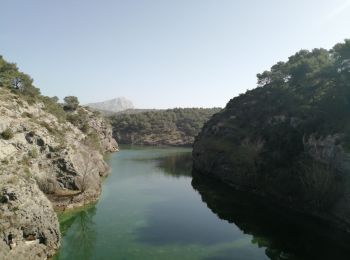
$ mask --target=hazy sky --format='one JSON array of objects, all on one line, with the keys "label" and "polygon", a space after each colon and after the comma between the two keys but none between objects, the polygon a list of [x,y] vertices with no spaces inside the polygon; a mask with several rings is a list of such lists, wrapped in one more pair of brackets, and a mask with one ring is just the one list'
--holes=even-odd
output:
[{"label": "hazy sky", "polygon": [[124,96],[130,99],[140,108],[200,107],[224,106],[229,99],[256,86],[256,74],[270,68],[277,61],[286,59],[301,48],[308,49],[316,47],[330,48],[336,43],[350,37],[350,1],[344,0],[169,0],[0,0],[0,54],[9,61],[16,62],[21,70],[29,74],[34,78],[36,86],[40,88],[45,95],[62,97],[75,94],[83,103],[108,99],[119,96]]}]

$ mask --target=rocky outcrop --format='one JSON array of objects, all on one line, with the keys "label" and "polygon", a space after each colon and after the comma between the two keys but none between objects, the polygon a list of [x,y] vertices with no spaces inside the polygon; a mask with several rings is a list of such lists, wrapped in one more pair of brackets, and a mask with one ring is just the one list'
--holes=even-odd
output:
[{"label": "rocky outcrop", "polygon": [[240,114],[239,106],[245,106],[237,99],[233,99],[222,112],[215,115],[205,126],[195,142],[193,151],[194,169],[200,174],[210,176],[221,180],[237,189],[256,194],[277,204],[287,205],[292,209],[310,214],[326,220],[335,225],[340,226],[346,230],[350,223],[350,190],[348,184],[350,180],[350,154],[344,147],[346,138],[344,133],[332,134],[321,136],[316,132],[310,134],[304,133],[301,125],[295,126],[295,117],[285,115],[282,121],[280,115],[273,116],[269,115],[260,115],[248,121],[243,118],[253,116],[249,114]]},{"label": "rocky outcrop", "polygon": [[[0,88],[0,201],[0,259],[36,259],[43,259],[54,254],[60,244],[59,224],[54,209],[64,209],[76,207],[96,201],[99,197],[101,190],[101,176],[108,174],[109,168],[103,158],[103,153],[117,151],[119,146],[112,137],[112,129],[104,119],[87,110],[89,131],[84,132],[69,122],[58,118],[47,111],[45,103],[38,102],[29,104],[18,96],[6,89]],[[97,142],[99,150],[95,147]]]},{"label": "rocky outcrop", "polygon": [[0,194],[0,228],[1,232],[0,255],[0,259],[44,259],[48,256],[52,256],[60,245],[60,232],[57,217],[50,202],[42,192],[38,188],[33,179],[24,179],[17,173],[6,173],[6,176],[1,175]]},{"label": "rocky outcrop", "polygon": [[85,111],[88,115],[88,125],[98,134],[98,138],[100,141],[102,152],[114,152],[119,150],[118,144],[114,138],[113,137],[113,131],[112,127],[110,123],[107,123],[106,119],[99,116],[96,116],[96,114],[92,112],[87,109],[84,109]]},{"label": "rocky outcrop", "polygon": [[271,70],[258,75],[259,87],[232,99],[223,110],[215,115],[206,123],[194,144],[193,154],[194,168],[199,174],[214,177],[240,190],[255,194],[276,205],[284,205],[295,211],[302,212],[320,218],[345,230],[350,230],[350,165],[349,102],[350,98],[349,85],[349,72],[343,68],[342,55],[348,52],[350,45],[348,40],[345,44],[336,45],[331,51],[316,49],[311,52],[301,51],[284,62],[277,63]]}]

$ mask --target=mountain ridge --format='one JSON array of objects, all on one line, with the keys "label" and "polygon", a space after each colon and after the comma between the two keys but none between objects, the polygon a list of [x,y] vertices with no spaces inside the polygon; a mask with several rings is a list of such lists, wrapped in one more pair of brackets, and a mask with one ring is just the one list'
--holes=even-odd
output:
[{"label": "mountain ridge", "polygon": [[101,111],[104,112],[113,112],[115,113],[129,109],[133,109],[135,108],[132,102],[128,99],[124,97],[117,97],[115,98],[99,102],[95,102],[86,104],[86,106],[87,106],[95,110]]}]

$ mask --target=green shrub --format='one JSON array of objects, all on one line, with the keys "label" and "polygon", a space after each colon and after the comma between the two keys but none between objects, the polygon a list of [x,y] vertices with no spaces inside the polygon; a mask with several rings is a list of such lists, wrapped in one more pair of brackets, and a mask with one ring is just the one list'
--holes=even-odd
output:
[{"label": "green shrub", "polygon": [[8,159],[3,159],[1,162],[1,164],[6,165],[10,164],[9,163]]},{"label": "green shrub", "polygon": [[87,122],[85,122],[78,128],[84,133],[88,133],[88,132],[90,129],[90,127]]},{"label": "green shrub", "polygon": [[29,157],[33,158],[37,158],[39,155],[38,150],[35,148],[31,148],[33,149],[28,152]]},{"label": "green shrub", "polygon": [[23,117],[33,118],[33,114],[27,112],[23,112],[22,114],[22,118]]},{"label": "green shrub", "polygon": [[27,180],[29,180],[32,176],[31,172],[29,168],[30,167],[25,167],[24,170],[24,178]]},{"label": "green shrub", "polygon": [[79,102],[77,97],[73,96],[68,96],[64,98],[65,103],[64,105],[64,109],[67,111],[75,111],[79,106]]},{"label": "green shrub", "polygon": [[68,121],[79,129],[86,134],[89,132],[90,128],[88,121],[89,120],[88,115],[86,111],[82,109],[80,109],[76,112],[78,113],[68,113],[67,116],[67,121]]},{"label": "green shrub", "polygon": [[75,126],[77,126],[78,127],[80,123],[80,118],[78,114],[68,114],[67,117],[67,121],[68,121]]},{"label": "green shrub", "polygon": [[22,158],[22,165],[29,166],[30,166],[30,158],[28,156],[24,155]]},{"label": "green shrub", "polygon": [[1,137],[6,140],[9,140],[13,138],[14,136],[14,135],[13,131],[9,128],[8,128],[1,133]]},{"label": "green shrub", "polygon": [[45,107],[44,109],[49,113],[50,113],[55,116],[59,120],[57,121],[64,122],[66,119],[66,113],[64,110],[62,105],[58,103],[58,99],[57,97],[53,97],[41,96],[40,100],[44,103]]}]

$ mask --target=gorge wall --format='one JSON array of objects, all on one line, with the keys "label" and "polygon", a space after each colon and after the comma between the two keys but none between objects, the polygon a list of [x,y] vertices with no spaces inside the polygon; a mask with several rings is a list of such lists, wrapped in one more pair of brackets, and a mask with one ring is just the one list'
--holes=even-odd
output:
[{"label": "gorge wall", "polygon": [[[57,216],[55,210],[77,207],[98,200],[101,190],[101,176],[105,176],[109,172],[109,167],[103,159],[103,153],[118,151],[118,146],[112,135],[112,128],[105,120],[97,114],[79,106],[71,111],[65,111],[63,105],[59,104],[56,99],[43,96],[32,86],[28,76],[18,71],[15,65],[7,63],[0,58],[0,191],[0,259],[45,259],[53,255],[59,247],[61,238]],[[16,88],[13,79],[21,80],[23,86]],[[25,91],[33,91],[29,95]]]},{"label": "gorge wall", "polygon": [[207,175],[218,179],[238,189],[256,194],[272,203],[321,218],[347,231],[350,224],[350,148],[350,41],[348,40],[328,51],[323,49],[303,50],[290,57],[287,62],[279,62],[268,71],[258,75],[259,87],[232,99],[223,110],[212,117],[195,140],[193,153],[194,168],[199,175]]}]

